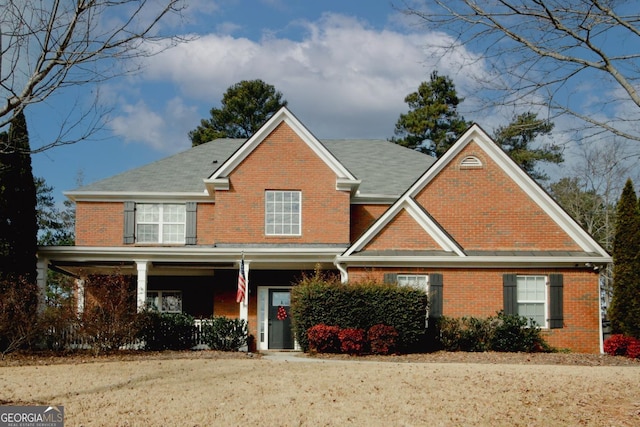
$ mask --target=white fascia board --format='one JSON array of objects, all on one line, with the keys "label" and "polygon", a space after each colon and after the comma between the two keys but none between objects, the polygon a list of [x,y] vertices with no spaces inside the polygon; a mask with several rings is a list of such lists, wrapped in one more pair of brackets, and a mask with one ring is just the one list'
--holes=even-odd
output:
[{"label": "white fascia board", "polygon": [[218,248],[204,248],[179,246],[173,247],[138,247],[134,246],[120,247],[91,247],[60,246],[56,247],[39,247],[38,252],[38,258],[54,261],[87,262],[118,262],[138,260],[143,260],[151,262],[230,263],[237,262],[243,253],[246,260],[264,263],[266,265],[287,263],[293,266],[297,263],[309,264],[312,269],[315,262],[333,263],[335,257],[344,252],[347,246],[337,247],[297,248],[252,248],[240,247]]},{"label": "white fascia board", "polygon": [[473,267],[480,268],[503,267],[541,267],[545,266],[583,268],[588,268],[610,264],[612,261],[610,257],[580,256],[582,257],[534,256],[468,256],[464,257],[446,256],[365,256],[361,255],[355,256],[349,256],[341,255],[336,258],[336,262],[348,267],[362,266],[371,267],[392,267],[396,266],[409,267],[413,266],[434,267]]},{"label": "white fascia board", "polygon": [[137,201],[155,201],[159,202],[174,201],[196,201],[201,203],[206,202],[213,202],[211,196],[207,191],[199,192],[140,192],[118,191],[92,192],[76,191],[63,192],[66,197],[75,202],[98,202],[121,201],[126,201],[130,200]]},{"label": "white fascia board", "polygon": [[347,181],[353,181],[351,187],[359,185],[359,181],[339,162],[337,158],[330,153],[286,107],[283,107],[275,114],[250,138],[219,168],[216,170],[212,176],[205,180],[205,184],[213,183],[222,178],[227,178],[234,169],[282,122],[286,123],[332,170],[343,184]]}]

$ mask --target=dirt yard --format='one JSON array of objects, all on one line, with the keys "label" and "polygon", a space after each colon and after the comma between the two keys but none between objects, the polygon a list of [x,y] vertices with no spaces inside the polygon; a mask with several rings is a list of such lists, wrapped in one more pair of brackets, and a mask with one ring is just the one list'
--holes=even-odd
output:
[{"label": "dirt yard", "polygon": [[443,353],[383,358],[359,358],[339,357],[282,359],[210,352],[121,355],[95,358],[90,356],[21,358],[10,358],[0,362],[0,405],[64,405],[66,426],[367,426],[640,426],[640,363],[621,358],[564,354],[526,355]]}]

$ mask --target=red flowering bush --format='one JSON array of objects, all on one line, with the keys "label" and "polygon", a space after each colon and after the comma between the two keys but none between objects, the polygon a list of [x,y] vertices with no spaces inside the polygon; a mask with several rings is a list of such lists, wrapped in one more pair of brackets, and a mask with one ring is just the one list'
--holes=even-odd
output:
[{"label": "red flowering bush", "polygon": [[[633,358],[640,356],[640,341],[632,337],[619,334],[614,334],[604,342],[604,350],[607,354],[615,356],[625,356]],[[628,354],[630,349],[632,354]]]},{"label": "red flowering bush", "polygon": [[627,348],[627,351],[626,356],[630,358],[635,359],[640,358],[640,340],[634,338],[629,344]]},{"label": "red flowering bush", "polygon": [[340,340],[338,335],[340,331],[340,328],[336,326],[330,326],[323,324],[319,324],[314,326],[313,326],[307,330],[307,336],[309,344],[309,348],[311,352],[324,353],[337,353],[340,349]]},{"label": "red flowering bush", "polygon": [[372,354],[388,355],[394,353],[397,347],[398,332],[394,327],[382,324],[378,324],[371,327],[368,332],[367,336],[370,346],[370,350]]},{"label": "red flowering bush", "polygon": [[338,335],[340,342],[340,348],[342,352],[352,355],[360,355],[364,353],[367,343],[365,330],[361,329],[351,328],[347,328],[339,331]]}]

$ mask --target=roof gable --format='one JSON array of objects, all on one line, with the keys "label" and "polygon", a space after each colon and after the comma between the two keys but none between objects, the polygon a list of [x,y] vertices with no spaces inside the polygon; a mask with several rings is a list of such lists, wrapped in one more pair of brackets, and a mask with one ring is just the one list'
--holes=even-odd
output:
[{"label": "roof gable", "polygon": [[[381,233],[386,225],[403,211],[413,204],[420,206],[416,199],[424,189],[432,183],[449,168],[462,167],[477,168],[482,166],[483,158],[495,165],[503,172],[503,176],[510,180],[517,188],[526,194],[545,216],[551,219],[575,244],[575,251],[582,251],[586,253],[592,253],[602,257],[609,257],[605,250],[587,233],[531,178],[476,124],[469,128],[447,152],[439,159],[389,208],[386,213],[368,229],[342,256],[346,257],[361,251]],[[424,228],[433,236],[438,229],[446,236],[450,244],[449,249],[459,248],[461,257],[466,255],[439,224],[437,229]],[[419,221],[437,223],[428,215],[429,205],[425,209],[413,210]],[[476,155],[469,162],[469,157],[464,151],[470,144],[474,144]],[[434,186],[440,197],[445,197],[446,190]],[[456,159],[466,160],[462,166],[455,163]],[[454,215],[455,206],[449,206],[450,215]],[[479,223],[483,218],[476,218]]]},{"label": "roof gable", "polygon": [[353,194],[357,191],[360,181],[316,138],[312,134],[287,108],[283,107],[275,114],[210,176],[203,181],[210,193],[219,190],[229,190],[229,178],[232,172],[279,126],[284,123],[336,174],[336,190],[349,191]]}]

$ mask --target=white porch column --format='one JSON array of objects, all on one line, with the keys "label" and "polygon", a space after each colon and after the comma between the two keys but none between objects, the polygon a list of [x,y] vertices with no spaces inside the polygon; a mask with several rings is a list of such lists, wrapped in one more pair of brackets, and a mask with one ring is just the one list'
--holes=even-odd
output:
[{"label": "white porch column", "polygon": [[85,283],[84,279],[77,278],[79,279],[75,279],[76,290],[77,304],[77,314],[80,315],[84,313],[85,305]]},{"label": "white porch column", "polygon": [[136,261],[137,271],[137,308],[139,312],[143,310],[146,305],[147,283],[147,274],[148,266],[149,262],[145,260],[143,261]]},{"label": "white porch column", "polygon": [[244,261],[244,272],[246,287],[245,297],[244,297],[243,301],[239,304],[240,308],[239,316],[241,320],[243,320],[248,323],[248,304],[250,296],[249,285],[249,262]]},{"label": "white porch column", "polygon": [[37,309],[40,314],[44,311],[46,303],[47,278],[48,268],[48,259],[43,258],[39,258],[37,262],[37,274],[36,279],[38,290],[38,298]]}]

